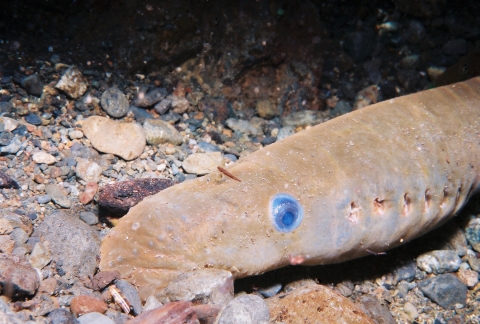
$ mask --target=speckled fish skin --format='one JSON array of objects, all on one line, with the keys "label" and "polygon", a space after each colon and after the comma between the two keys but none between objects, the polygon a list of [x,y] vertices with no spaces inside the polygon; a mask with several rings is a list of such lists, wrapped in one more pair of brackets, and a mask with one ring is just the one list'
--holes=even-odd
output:
[{"label": "speckled fish skin", "polygon": [[[480,179],[480,77],[467,81],[382,102],[334,119],[301,132],[249,155],[227,169],[242,181],[236,181],[218,172],[174,186],[144,200],[132,209],[105,238],[101,250],[101,269],[118,271],[137,285],[143,298],[164,287],[178,274],[197,268],[209,267],[230,270],[236,278],[260,273],[288,265],[292,257],[304,260],[303,265],[336,263],[392,248],[430,231],[456,213],[475,190]],[[299,227],[288,233],[275,231],[269,209],[270,200],[278,193],[291,194],[302,204],[305,215]]]}]

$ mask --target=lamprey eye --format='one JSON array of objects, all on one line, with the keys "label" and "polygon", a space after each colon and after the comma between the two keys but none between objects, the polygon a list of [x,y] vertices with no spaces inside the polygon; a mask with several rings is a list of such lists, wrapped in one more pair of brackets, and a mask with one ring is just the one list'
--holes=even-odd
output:
[{"label": "lamprey eye", "polygon": [[293,197],[287,194],[278,194],[273,197],[270,206],[270,213],[272,218],[273,224],[277,231],[284,232],[290,232],[297,228],[300,224],[303,218],[303,209],[299,202]]}]

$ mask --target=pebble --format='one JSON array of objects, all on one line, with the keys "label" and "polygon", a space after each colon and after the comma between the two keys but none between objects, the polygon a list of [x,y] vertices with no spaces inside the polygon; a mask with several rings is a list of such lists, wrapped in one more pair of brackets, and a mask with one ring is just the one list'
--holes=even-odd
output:
[{"label": "pebble", "polygon": [[172,103],[172,100],[168,99],[164,99],[162,100],[154,106],[154,110],[161,115],[165,114],[170,108]]},{"label": "pebble", "polygon": [[35,245],[29,258],[29,263],[35,268],[40,269],[42,269],[50,262],[52,258],[50,253],[48,249],[43,243],[39,242],[35,244]]},{"label": "pebble", "polygon": [[40,279],[35,269],[22,257],[15,255],[2,253],[4,254],[0,254],[0,283],[2,287],[10,287],[12,290],[9,297],[14,299],[23,298],[33,295],[40,286]]},{"label": "pebble", "polygon": [[238,119],[234,118],[230,118],[226,120],[226,125],[231,129],[242,134],[256,136],[257,134],[257,129],[246,120]]},{"label": "pebble", "polygon": [[395,324],[396,322],[386,305],[382,305],[381,303],[375,296],[366,294],[368,295],[364,295],[357,299],[357,303],[356,304],[360,309],[364,311],[366,315],[375,321],[375,323],[390,324]]},{"label": "pebble", "polygon": [[80,212],[80,214],[79,216],[82,221],[89,225],[94,225],[98,223],[98,217],[92,212]]},{"label": "pebble", "polygon": [[416,307],[411,303],[410,302],[406,302],[404,305],[404,311],[405,313],[408,317],[409,322],[412,322],[419,317],[419,314]]},{"label": "pebble", "polygon": [[269,309],[264,299],[256,295],[243,295],[236,297],[224,307],[218,316],[216,323],[220,324],[239,323],[246,323],[267,324],[270,320],[270,316]]},{"label": "pebble", "polygon": [[96,312],[92,312],[78,317],[77,320],[78,324],[116,324],[113,320],[106,316],[100,313]]},{"label": "pebble", "polygon": [[[58,308],[49,313],[47,317],[49,320],[51,324],[76,324],[78,323],[74,315],[66,309]],[[99,323],[97,322],[88,322],[89,324],[92,323]]]},{"label": "pebble", "polygon": [[71,312],[78,316],[81,315],[94,312],[101,313],[101,314],[105,313],[108,307],[106,303],[94,297],[87,295],[81,295],[73,298],[70,303],[70,308]]},{"label": "pebble", "polygon": [[37,73],[35,73],[22,79],[21,84],[22,88],[24,88],[27,93],[31,95],[33,95],[39,97],[42,95],[43,91],[43,84],[40,77]]},{"label": "pebble", "polygon": [[453,309],[457,303],[465,306],[467,294],[467,286],[454,275],[449,273],[419,281],[418,285],[419,289],[429,298],[436,303],[445,309]]},{"label": "pebble", "polygon": [[458,255],[456,251],[448,250],[434,250],[436,251],[431,251],[418,256],[416,261],[418,268],[429,273],[439,274],[447,272],[453,272],[458,270],[462,262]]},{"label": "pebble", "polygon": [[277,137],[277,141],[279,141],[292,135],[295,133],[294,128],[291,126],[286,126],[279,129]]},{"label": "pebble", "polygon": [[257,102],[256,107],[257,114],[262,118],[269,119],[271,119],[279,114],[278,109],[272,105],[272,103],[268,100],[261,100]]},{"label": "pebble", "polygon": [[53,259],[56,263],[57,267],[69,274],[69,276],[92,276],[97,266],[95,256],[99,255],[100,241],[99,236],[96,230],[83,222],[79,218],[64,212],[56,212],[45,216],[44,220],[40,224],[35,230],[49,245],[49,249]]},{"label": "pebble", "polygon": [[76,158],[77,163],[76,168],[76,176],[86,182],[90,182],[97,183],[100,179],[102,173],[102,169],[97,163],[90,160],[79,157]]},{"label": "pebble", "polygon": [[216,170],[218,166],[223,166],[223,155],[219,152],[210,152],[208,153],[195,153],[190,155],[183,161],[182,166],[185,172],[194,174],[198,175],[202,175],[210,173]]},{"label": "pebble", "polygon": [[142,312],[143,306],[142,308],[142,303],[136,288],[128,282],[125,280],[117,280],[115,284],[116,286],[121,292],[123,296],[128,302],[133,309],[133,313],[134,315],[138,315]]},{"label": "pebble", "polygon": [[140,91],[138,94],[137,98],[133,101],[133,105],[137,107],[143,107],[143,108],[152,106],[159,102],[164,98],[166,97],[168,93],[166,89],[164,88],[157,88],[147,93],[143,92],[145,91]]},{"label": "pebble", "polygon": [[15,245],[15,241],[11,240],[9,236],[5,235],[0,235],[0,251],[4,253],[12,253],[12,252],[14,249]]},{"label": "pebble", "polygon": [[0,188],[12,189],[18,189],[20,188],[17,182],[4,172],[2,171],[0,171]]},{"label": "pebble", "polygon": [[319,124],[323,122],[323,114],[318,111],[304,110],[306,111],[300,111],[292,113],[286,116],[282,120],[282,126],[287,127],[289,126],[293,128],[311,126]]},{"label": "pebble", "polygon": [[7,131],[3,131],[0,135],[0,144],[1,146],[5,146],[9,144],[12,140],[14,136],[13,135],[11,132]]},{"label": "pebble", "polygon": [[117,155],[126,160],[131,160],[140,156],[143,152],[146,143],[144,131],[140,125],[135,123],[122,123],[98,116],[93,116],[86,119],[83,123],[82,128],[85,135],[90,141],[93,147],[102,152],[109,153]]},{"label": "pebble", "polygon": [[147,297],[145,304],[143,307],[143,312],[146,312],[162,306],[162,304],[157,298],[153,296],[148,296],[150,297]]},{"label": "pebble", "polygon": [[18,137],[14,137],[12,141],[7,145],[0,148],[0,152],[10,154],[15,154],[21,149],[22,145],[22,143]]},{"label": "pebble", "polygon": [[64,194],[61,188],[60,188],[55,184],[49,184],[45,186],[45,191],[51,198],[55,203],[64,208],[70,208],[72,204],[71,200]]},{"label": "pebble", "polygon": [[112,87],[103,92],[101,99],[101,105],[105,112],[112,117],[116,118],[120,118],[126,115],[128,111],[129,107],[129,102],[125,96],[118,88]]},{"label": "pebble", "polygon": [[217,146],[213,144],[202,141],[201,141],[197,144],[200,149],[201,149],[205,152],[221,152],[221,149]]},{"label": "pebble", "polygon": [[51,165],[56,162],[56,158],[54,156],[43,151],[41,151],[34,153],[32,156],[33,161],[38,164],[44,164]]},{"label": "pebble", "polygon": [[32,113],[25,116],[25,121],[30,124],[34,125],[38,125],[37,126],[42,124],[42,120],[41,119],[38,115]]},{"label": "pebble", "polygon": [[397,267],[395,268],[394,273],[395,282],[399,282],[404,280],[410,282],[415,278],[416,270],[416,264],[415,262],[410,260],[404,263],[402,263]]},{"label": "pebble", "polygon": [[64,92],[70,97],[74,99],[80,98],[86,91],[88,86],[87,85],[87,81],[77,67],[73,65],[67,69],[63,74],[59,82],[54,86],[58,89]]},{"label": "pebble", "polygon": [[261,288],[258,291],[258,293],[262,295],[265,298],[269,298],[274,296],[278,293],[279,293],[282,288],[282,284],[278,283],[269,287]]},{"label": "pebble", "polygon": [[354,104],[353,109],[354,110],[360,109],[376,103],[378,102],[379,90],[378,86],[376,85],[371,85],[359,91],[356,96]]},{"label": "pebble", "polygon": [[180,301],[188,301],[205,304],[212,304],[222,306],[226,304],[233,299],[233,279],[232,275],[229,271],[217,269],[201,269],[193,271],[187,272],[180,275],[170,282],[167,287],[156,296],[160,302],[164,304],[169,302]]},{"label": "pebble", "polygon": [[40,204],[46,204],[52,200],[52,197],[50,195],[46,194],[45,195],[41,195],[37,196],[37,202]]},{"label": "pebble", "polygon": [[86,287],[97,291],[102,289],[109,285],[109,284],[115,280],[119,279],[121,275],[118,271],[100,271],[95,275],[91,281],[86,284]]},{"label": "pebble", "polygon": [[198,323],[197,319],[192,303],[184,301],[178,301],[176,302],[172,302],[162,306],[149,311],[143,313],[131,320],[128,324],[137,324],[160,323],[172,323],[193,324]]},{"label": "pebble", "polygon": [[478,272],[472,270],[464,269],[460,269],[457,274],[457,276],[468,288],[472,288],[475,287],[478,282],[479,276]]},{"label": "pebble", "polygon": [[139,179],[128,181],[119,182],[101,187],[98,199],[98,205],[114,214],[123,214],[127,213],[129,209],[141,201],[146,197],[157,193],[173,185],[175,181],[168,179],[159,179],[154,178],[150,179]]},{"label": "pebble", "polygon": [[146,119],[143,125],[143,129],[145,133],[146,140],[149,145],[154,145],[166,143],[170,143],[174,145],[179,145],[183,143],[183,137],[178,130],[169,123],[159,119]]},{"label": "pebble", "polygon": [[82,131],[78,130],[73,130],[69,132],[68,135],[70,138],[70,139],[74,140],[75,139],[79,139],[83,137],[84,135]]},{"label": "pebble", "polygon": [[[319,285],[312,281],[302,281],[290,286],[294,288],[285,294],[280,294],[266,300],[271,316],[270,321],[294,322],[301,323],[305,317],[314,323],[374,323],[361,309],[351,301],[325,286]],[[321,312],[317,311],[321,308]]]},{"label": "pebble", "polygon": [[467,227],[465,230],[465,235],[467,239],[469,244],[472,246],[475,251],[480,252],[480,219],[473,217],[472,217],[468,223]]},{"label": "pebble", "polygon": [[[87,204],[91,202],[95,196],[98,190],[98,186],[96,182],[87,182],[87,184],[85,186],[85,190],[79,195],[79,199],[82,204]],[[91,225],[93,224],[88,224]]]}]

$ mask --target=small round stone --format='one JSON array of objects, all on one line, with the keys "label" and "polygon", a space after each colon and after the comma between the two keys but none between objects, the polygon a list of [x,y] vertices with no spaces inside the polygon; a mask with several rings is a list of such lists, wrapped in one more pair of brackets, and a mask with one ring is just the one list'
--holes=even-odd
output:
[{"label": "small round stone", "polygon": [[27,114],[29,115],[25,116],[25,121],[29,123],[29,124],[36,125],[41,125],[42,121],[40,117],[38,115],[31,113],[33,114]]},{"label": "small round stone", "polygon": [[125,96],[118,88],[113,87],[108,89],[102,94],[101,101],[101,105],[107,114],[115,118],[119,118],[125,116],[128,111],[129,107],[129,103]]}]

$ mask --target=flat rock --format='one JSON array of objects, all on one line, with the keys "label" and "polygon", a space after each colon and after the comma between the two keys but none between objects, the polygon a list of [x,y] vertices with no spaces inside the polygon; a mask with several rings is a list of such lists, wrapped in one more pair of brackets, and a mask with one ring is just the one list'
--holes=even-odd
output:
[{"label": "flat rock", "polygon": [[223,166],[223,155],[219,152],[209,152],[205,153],[195,153],[190,155],[182,162],[182,166],[185,171],[193,174],[202,175],[210,173],[217,169],[218,166]]},{"label": "flat rock", "polygon": [[106,185],[100,188],[100,192],[98,200],[99,205],[114,214],[126,214],[130,208],[134,206],[146,197],[157,193],[173,185],[175,182],[169,179],[162,179],[152,178],[150,179],[139,179]]},{"label": "flat rock", "polygon": [[62,76],[60,80],[55,87],[60,90],[66,93],[70,98],[76,99],[80,97],[84,94],[87,89],[87,81],[79,70],[76,66],[72,66],[66,70]]},{"label": "flat rock", "polygon": [[[49,313],[47,317],[51,324],[77,324],[77,322],[74,315],[66,309],[58,308]],[[89,323],[93,323],[94,322],[89,322]]]},{"label": "flat rock", "polygon": [[226,120],[226,125],[231,129],[240,133],[248,135],[253,135],[254,137],[258,133],[257,129],[246,120],[238,119],[234,118],[230,118]]},{"label": "flat rock", "polygon": [[[35,269],[22,257],[15,255],[2,253],[4,254],[0,254],[0,283],[3,288],[2,289],[4,295],[6,294],[15,299],[33,295],[40,286],[40,279]],[[3,290],[9,289],[11,290],[7,292]]]},{"label": "flat rock", "polygon": [[35,163],[42,164],[46,164],[50,165],[56,162],[56,160],[54,156],[43,151],[41,151],[34,153],[32,156],[32,158]]},{"label": "flat rock", "polygon": [[134,123],[123,123],[111,120],[107,118],[98,116],[93,116],[86,119],[83,124],[82,128],[85,135],[90,141],[93,147],[101,152],[114,154],[119,156],[126,160],[131,160],[136,158],[141,155],[145,146],[145,135],[141,125]]},{"label": "flat rock", "polygon": [[161,144],[166,143],[170,143],[174,145],[179,145],[183,143],[183,136],[169,123],[159,119],[146,119],[143,124],[143,128],[145,132],[146,140],[148,144],[153,145]]},{"label": "flat rock", "polygon": [[430,299],[445,309],[453,309],[457,303],[465,306],[468,287],[454,275],[449,273],[426,279],[419,282],[418,285],[419,289]]},{"label": "flat rock", "polygon": [[139,315],[142,311],[143,309],[141,300],[137,290],[134,286],[127,281],[125,280],[117,280],[115,284],[115,285],[120,291],[125,299],[133,309],[133,314],[135,315]]},{"label": "flat rock", "polygon": [[44,242],[48,242],[50,251],[52,258],[56,263],[57,269],[61,268],[64,271],[72,275],[84,276],[93,275],[97,264],[96,259],[99,255],[100,240],[97,232],[78,218],[63,212],[57,212],[46,216],[44,220],[35,231],[41,236]]},{"label": "flat rock", "polygon": [[192,303],[184,301],[176,301],[178,302],[173,302],[143,313],[127,323],[130,324],[160,323],[174,323],[191,324],[198,323],[196,314],[195,314]]},{"label": "flat rock", "polygon": [[287,116],[282,119],[282,127],[290,126],[294,128],[298,127],[311,126],[319,124],[323,122],[322,116],[323,116],[322,112],[318,111],[304,110],[306,111],[301,111],[295,112]]},{"label": "flat rock", "polygon": [[100,313],[96,312],[92,312],[78,317],[77,322],[79,324],[93,324],[91,323],[100,324],[116,324],[113,320],[106,316]]},{"label": "flat rock", "polygon": [[71,206],[71,201],[68,197],[68,196],[64,194],[61,188],[60,188],[55,184],[49,184],[45,186],[45,191],[51,198],[55,203],[64,208],[70,208]]},{"label": "flat rock", "polygon": [[193,271],[187,272],[180,275],[170,282],[169,285],[156,296],[160,302],[165,303],[182,300],[187,301],[196,302],[204,304],[213,304],[221,306],[225,305],[233,299],[233,279],[232,275],[229,271],[217,269],[201,269]]},{"label": "flat rock", "polygon": [[364,295],[357,299],[356,305],[363,310],[366,315],[375,320],[376,323],[389,324],[395,324],[396,322],[394,318],[386,305],[382,305],[376,297],[372,295]]},{"label": "flat rock", "polygon": [[166,97],[168,93],[166,89],[164,88],[157,88],[147,93],[143,92],[145,91],[140,91],[136,99],[133,101],[133,105],[139,107],[148,107],[153,105],[159,102],[164,98]]},{"label": "flat rock", "polygon": [[218,316],[216,323],[220,324],[237,323],[245,323],[268,324],[270,317],[269,309],[264,299],[257,295],[242,295],[237,297],[236,297],[225,306]]},{"label": "flat rock", "polygon": [[85,295],[81,295],[75,297],[71,300],[70,307],[71,312],[77,315],[81,315],[83,314],[95,312],[104,314],[108,308],[105,302],[91,296]]},{"label": "flat rock", "polygon": [[34,268],[41,269],[47,265],[51,260],[51,255],[48,249],[43,243],[39,242],[35,244],[35,245],[29,258],[29,262]]},{"label": "flat rock", "polygon": [[108,285],[115,280],[119,279],[121,275],[118,271],[100,271],[95,275],[91,281],[86,284],[86,287],[95,290],[100,290],[104,288]]},{"label": "flat rock", "polygon": [[112,117],[117,118],[123,117],[127,114],[129,107],[129,103],[125,95],[117,88],[113,87],[108,89],[102,94],[101,99],[101,105],[105,112]]},{"label": "flat rock", "polygon": [[312,282],[308,282],[303,285],[285,294],[280,294],[266,300],[268,306],[270,311],[270,321],[275,322],[298,323],[303,322],[303,319],[307,319],[313,323],[375,323],[360,308],[348,299],[336,292],[324,286]]},{"label": "flat rock", "polygon": [[453,272],[459,269],[461,262],[462,262],[458,255],[456,251],[448,250],[434,250],[436,251],[431,251],[418,256],[416,261],[418,268],[427,272],[428,273],[441,274],[447,272]]}]

